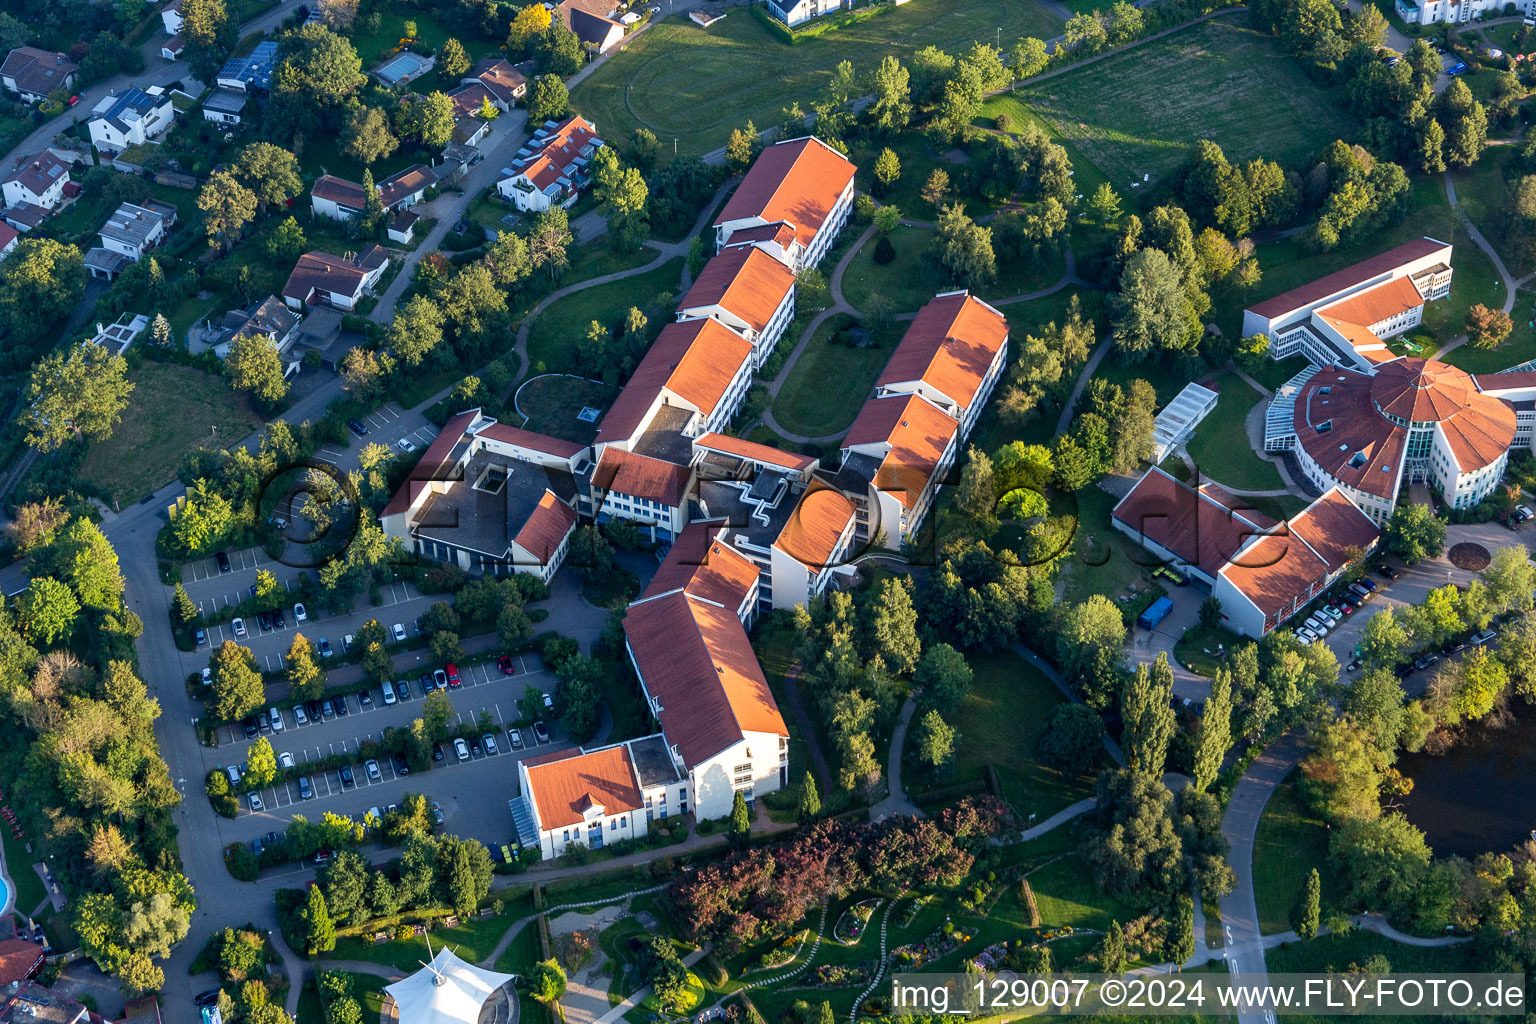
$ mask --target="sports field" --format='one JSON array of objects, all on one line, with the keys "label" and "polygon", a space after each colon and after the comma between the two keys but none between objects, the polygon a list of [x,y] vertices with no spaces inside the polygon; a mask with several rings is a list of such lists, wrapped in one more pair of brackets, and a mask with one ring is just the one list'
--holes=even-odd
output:
[{"label": "sports field", "polygon": [[1352,138],[1359,121],[1309,78],[1270,40],[1230,17],[1215,19],[1016,93],[1066,141],[1095,164],[1122,195],[1147,174],[1155,180],[1178,167],[1195,141],[1207,137],[1218,143],[1233,163],[1262,156],[1290,167],[1310,157],[1334,138]]},{"label": "sports field", "polygon": [[956,54],[981,41],[995,45],[1000,38],[1005,49],[1022,36],[1053,37],[1063,24],[1034,0],[922,0],[792,46],[780,40],[743,7],[731,7],[726,17],[706,30],[683,18],[669,18],[636,37],[572,92],[572,106],[598,125],[607,138],[623,142],[637,126],[650,128],[670,152],[674,138],[680,155],[698,155],[723,146],[731,130],[752,118],[759,130],[779,123],[782,108],[797,100],[806,110],[839,61],[850,60],[861,75],[871,70],[887,52],[906,62],[915,51],[930,44]]}]

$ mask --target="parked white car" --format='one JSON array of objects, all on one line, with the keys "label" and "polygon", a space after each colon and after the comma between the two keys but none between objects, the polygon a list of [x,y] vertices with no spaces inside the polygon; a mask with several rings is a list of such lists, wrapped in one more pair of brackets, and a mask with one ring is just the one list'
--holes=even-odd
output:
[{"label": "parked white car", "polygon": [[297,623],[302,623],[307,621],[307,613],[305,607],[302,603],[296,603],[293,607],[294,616]]},{"label": "parked white car", "polygon": [[271,728],[273,732],[281,732],[284,728],[284,720],[280,710],[274,706],[269,709],[269,717]]}]

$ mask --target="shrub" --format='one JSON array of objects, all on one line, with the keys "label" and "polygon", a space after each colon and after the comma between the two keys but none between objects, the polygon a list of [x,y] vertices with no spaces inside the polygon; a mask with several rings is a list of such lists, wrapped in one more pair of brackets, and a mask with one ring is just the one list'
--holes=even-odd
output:
[{"label": "shrub", "polygon": [[896,251],[888,236],[882,234],[876,243],[873,253],[874,262],[881,265],[891,264],[896,258]]},{"label": "shrub", "polygon": [[231,875],[238,880],[250,882],[257,880],[260,868],[256,857],[244,843],[237,842],[229,845],[225,851],[225,860],[226,866]]}]

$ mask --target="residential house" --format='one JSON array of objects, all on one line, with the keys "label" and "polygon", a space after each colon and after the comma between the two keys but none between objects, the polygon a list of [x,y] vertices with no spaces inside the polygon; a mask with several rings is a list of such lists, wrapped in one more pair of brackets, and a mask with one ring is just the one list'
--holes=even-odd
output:
[{"label": "residential house", "polygon": [[419,556],[488,574],[532,573],[548,582],[564,561],[576,525],[577,479],[591,469],[588,447],[502,424],[476,409],[455,415],[424,453],[410,477],[381,513],[382,530]]},{"label": "residential house", "polygon": [[25,232],[37,226],[53,212],[63,200],[70,185],[69,165],[50,150],[45,150],[33,157],[21,159],[0,181],[0,194],[5,201],[4,221],[19,231]]},{"label": "residential house", "polygon": [[1457,24],[1487,17],[1498,17],[1512,7],[1514,11],[1528,19],[1536,12],[1530,0],[1518,0],[1513,5],[1506,0],[1395,0],[1395,11],[1402,20],[1410,25],[1431,26],[1441,24]]},{"label": "residential house", "polygon": [[[518,762],[520,796],[509,801],[522,845],[539,849],[544,860],[562,856],[572,844],[595,850],[617,841],[644,837],[654,817],[667,818],[669,798],[681,781],[662,736],[656,735],[587,750],[572,749],[531,756]],[[674,800],[672,806],[686,805],[686,796]]]},{"label": "residential house", "polygon": [[231,126],[242,124],[250,100],[247,94],[238,91],[220,88],[212,91],[202,105],[204,120]]},{"label": "residential house", "polygon": [[[312,207],[315,214],[339,221],[347,221],[361,214],[365,206],[367,196],[361,184],[327,174],[318,178],[312,187]],[[432,169],[422,164],[415,164],[386,178],[376,185],[384,211],[393,211],[415,205],[423,199],[426,190],[437,183],[437,178]]]},{"label": "residential house", "polygon": [[490,92],[493,102],[502,113],[510,112],[518,101],[526,95],[527,79],[524,74],[504,59],[488,57],[479,61],[470,69],[469,76],[460,81],[464,84],[478,82]]},{"label": "residential house", "polygon": [[849,560],[855,544],[858,524],[858,510],[854,502],[838,490],[818,481],[803,493],[790,518],[771,547],[772,608],[786,609],[801,605],[825,592],[836,577],[851,575]]},{"label": "residential house", "polygon": [[163,58],[170,61],[178,61],[185,48],[186,39],[180,33],[172,36],[163,43],[160,51]]},{"label": "residential house", "polygon": [[567,26],[589,51],[599,54],[605,53],[624,40],[625,26],[619,19],[620,15],[616,3],[611,0],[560,0],[556,10]]},{"label": "residential house", "polygon": [[278,56],[278,44],[275,40],[258,43],[249,55],[231,58],[216,75],[216,87],[241,92],[268,92]]},{"label": "residential house", "polygon": [[52,52],[29,46],[23,46],[9,51],[0,67],[0,85],[18,96],[23,103],[34,103],[42,100],[55,90],[72,88],[79,66],[65,57],[62,53]]},{"label": "residential house", "polygon": [[13,929],[12,936],[0,941],[0,991],[15,985],[18,989],[20,984],[31,978],[45,963],[45,949],[43,944],[16,936]]},{"label": "residential house", "polygon": [[97,103],[87,124],[92,144],[100,151],[116,155],[133,146],[156,141],[169,129],[177,114],[169,93],[158,85],[148,89],[130,88],[121,93],[110,94]]},{"label": "residential house", "polygon": [[790,27],[796,27],[813,18],[838,11],[842,8],[842,0],[765,0],[768,11],[778,20]]},{"label": "residential house", "polygon": [[476,80],[467,80],[446,94],[452,105],[454,125],[453,141],[461,145],[477,146],[489,131],[491,122],[480,117],[479,112],[487,101],[493,107],[497,106],[495,97],[487,86]]},{"label": "residential house", "polygon": [[16,248],[19,232],[8,224],[0,222],[0,259]]},{"label": "residential house", "polygon": [[1000,311],[964,290],[937,295],[920,310],[893,353],[876,384],[877,396],[918,394],[959,422],[961,441],[967,437],[1006,364],[1009,333],[1006,319]]},{"label": "residential house", "polygon": [[122,203],[98,232],[103,248],[125,255],[130,261],[138,262],[147,251],[162,244],[177,220],[177,211],[174,206],[148,198],[142,204]]},{"label": "residential house", "polygon": [[165,32],[169,35],[174,36],[183,32],[184,22],[181,12],[182,8],[182,0],[172,0],[169,4],[161,10],[160,14]]},{"label": "residential house", "polygon": [[791,267],[766,250],[755,246],[741,246],[726,249],[708,261],[676,310],[680,322],[705,317],[715,319],[752,342],[754,371],[762,366],[795,315],[795,275]]},{"label": "residential house", "polygon": [[388,254],[379,245],[373,245],[359,255],[350,258],[314,250],[301,256],[283,289],[283,297],[290,309],[301,310],[310,303],[325,303],[342,310],[351,310],[378,281],[389,262]]},{"label": "residential house", "polygon": [[272,342],[279,355],[286,353],[298,336],[300,323],[306,318],[292,310],[277,295],[268,297],[247,307],[228,311],[222,320],[218,334],[210,347],[221,360],[227,356],[229,346],[236,338],[262,336]]},{"label": "residential house", "polygon": [[581,190],[591,184],[590,160],[593,152],[605,143],[597,136],[596,127],[577,114],[562,122],[549,123],[537,128],[510,167],[503,170],[507,177],[497,183],[498,193],[511,200],[517,208],[526,212],[541,212],[555,205],[568,207],[574,204]]},{"label": "residential house", "polygon": [[21,980],[0,988],[0,1024],[81,1024],[88,1021],[100,1021],[84,1005],[71,997],[32,980]]},{"label": "residential house", "polygon": [[736,610],[743,602],[729,599],[724,603],[691,593],[682,587],[631,603],[623,623],[627,649],[651,712],[656,716],[673,763],[687,780],[686,790],[679,788],[678,812],[692,809],[698,819],[721,818],[730,812],[737,791],[749,801],[787,785],[788,732]]},{"label": "residential house", "polygon": [[854,165],[845,157],[815,137],[781,141],[761,153],[714,222],[717,251],[731,245],[767,244],[786,249],[792,257],[790,265],[797,270],[819,264],[851,214],[854,194]]}]

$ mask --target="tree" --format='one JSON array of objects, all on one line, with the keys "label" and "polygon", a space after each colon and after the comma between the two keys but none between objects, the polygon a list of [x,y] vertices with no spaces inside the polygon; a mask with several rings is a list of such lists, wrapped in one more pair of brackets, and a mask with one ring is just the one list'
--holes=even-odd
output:
[{"label": "tree", "polygon": [[542,122],[547,120],[564,118],[569,109],[569,93],[564,83],[557,75],[547,74],[537,77],[527,99],[528,118],[532,122]]},{"label": "tree", "polygon": [[557,278],[569,266],[568,247],[574,240],[570,230],[567,212],[561,207],[553,206],[535,218],[528,240],[530,264],[534,270],[542,270],[552,279]]},{"label": "tree", "polygon": [[39,361],[32,371],[27,394],[27,407],[20,419],[26,429],[26,443],[41,453],[55,450],[76,434],[99,441],[109,438],[127,404],[135,385],[126,379],[127,361],[94,342],[68,347],[67,352],[54,351]]},{"label": "tree", "polygon": [[265,695],[261,677],[255,666],[254,658],[249,650],[227,639],[214,654],[212,687],[207,706],[209,714],[221,721],[234,721],[244,717],[264,703]]},{"label": "tree", "polygon": [[518,286],[533,272],[528,243],[518,233],[498,230],[496,239],[488,246],[483,261],[497,284],[504,286]]},{"label": "tree", "polygon": [[510,24],[506,47],[511,56],[525,53],[530,40],[537,39],[547,31],[551,23],[551,12],[540,4],[530,4],[520,9]]},{"label": "tree", "polygon": [[1387,523],[1386,541],[1387,549],[1411,565],[1439,554],[1444,546],[1447,525],[1427,506],[1408,502],[1400,502]]},{"label": "tree", "polygon": [[1058,656],[1065,675],[1075,683],[1089,706],[1104,709],[1119,690],[1126,630],[1119,608],[1104,595],[1092,595],[1085,602],[1063,608],[1060,628],[1057,632]]},{"label": "tree", "polygon": [[349,40],[323,25],[311,24],[302,27],[285,37],[284,58],[274,70],[271,91],[278,106],[290,109],[340,107],[367,82],[359,56]]},{"label": "tree", "polygon": [[395,114],[396,127],[401,134],[417,138],[424,146],[434,149],[439,149],[451,141],[454,127],[454,113],[453,102],[442,91],[434,91],[426,95],[412,94],[403,98]]},{"label": "tree", "polygon": [[566,974],[555,959],[549,959],[536,963],[529,976],[531,997],[547,1004],[553,1004],[564,994],[566,987]]},{"label": "tree", "polygon": [[398,146],[398,141],[391,132],[388,117],[382,109],[370,106],[356,106],[349,115],[341,137],[341,149],[343,154],[365,165],[371,164],[392,154]]},{"label": "tree", "polygon": [[559,706],[562,724],[577,742],[584,742],[591,738],[597,727],[601,700],[600,691],[604,670],[602,663],[594,658],[580,655],[566,659],[556,670],[556,701]]},{"label": "tree", "polygon": [[1316,937],[1320,918],[1320,898],[1321,894],[1320,877],[1318,870],[1314,867],[1309,873],[1303,889],[1291,911],[1290,920],[1293,929],[1302,940],[1307,941]]},{"label": "tree", "polygon": [[1513,322],[1510,316],[1501,310],[1492,309],[1481,303],[1476,303],[1470,307],[1465,319],[1465,328],[1474,347],[1481,349],[1492,349],[1497,347],[1508,338],[1513,329]]},{"label": "tree", "polygon": [[277,775],[277,761],[272,747],[266,736],[259,736],[248,748],[244,771],[244,779],[251,789],[259,789],[272,783]]},{"label": "tree", "polygon": [[329,952],[335,948],[336,940],[334,929],[321,886],[315,885],[309,888],[304,918],[307,935],[306,947],[309,955],[313,957],[320,953]]},{"label": "tree", "polygon": [[1049,57],[1046,45],[1042,40],[1032,37],[1025,37],[1018,40],[1010,54],[1010,63],[1014,77],[1018,79],[1025,79],[1035,76],[1045,69],[1049,61]]},{"label": "tree", "polygon": [[285,670],[289,684],[291,697],[297,700],[313,700],[322,696],[325,686],[325,674],[315,660],[315,649],[307,638],[296,632],[287,652]]},{"label": "tree", "polygon": [[398,309],[384,336],[387,349],[407,367],[416,367],[442,342],[445,317],[439,305],[426,295],[414,295]]},{"label": "tree", "polygon": [[821,803],[815,778],[809,769],[806,769],[802,780],[800,798],[797,813],[797,817],[802,825],[811,823],[821,812]]},{"label": "tree", "polygon": [[236,161],[235,171],[255,195],[261,207],[283,204],[302,193],[304,186],[300,176],[297,156],[273,143],[259,142],[244,147]]},{"label": "tree", "polygon": [[956,507],[974,523],[985,530],[997,526],[997,504],[992,463],[986,453],[971,446],[967,452],[967,461],[961,477],[956,499]]},{"label": "tree", "polygon": [[1196,789],[1203,792],[1209,789],[1219,773],[1226,754],[1231,745],[1231,719],[1233,700],[1231,672],[1226,669],[1218,669],[1212,681],[1211,692],[1202,709],[1200,729],[1195,741],[1193,761],[1193,781]]},{"label": "tree", "polygon": [[937,230],[931,246],[935,256],[955,277],[973,288],[989,282],[996,278],[996,260],[992,242],[992,228],[979,226],[966,214],[962,204],[955,203],[942,208],[938,216]]},{"label": "tree", "polygon": [[923,648],[918,633],[918,617],[912,601],[913,586],[910,576],[888,576],[880,583],[875,599],[865,606],[867,642],[889,670],[898,675],[906,675],[915,671]]},{"label": "tree", "polygon": [[1103,742],[1106,734],[1100,715],[1087,705],[1071,702],[1059,702],[1052,707],[1036,739],[1036,751],[1045,763],[1066,773],[1075,775],[1089,773],[1103,750]]},{"label": "tree", "polygon": [[239,334],[230,342],[224,366],[226,375],[233,388],[250,392],[263,402],[274,405],[287,395],[289,389],[282,360],[273,341],[266,333]]},{"label": "tree", "polygon": [[1102,182],[1088,201],[1089,208],[1094,212],[1102,225],[1106,225],[1118,218],[1120,211],[1120,199],[1109,182]]},{"label": "tree", "polygon": [[83,295],[86,277],[82,254],[77,247],[46,238],[23,238],[0,266],[0,325],[13,340],[30,343],[73,309]]},{"label": "tree", "polygon": [[608,182],[600,182],[595,192],[597,199],[607,205],[609,234],[615,246],[622,250],[634,250],[643,243],[649,231],[645,210],[650,191],[643,177],[637,169],[631,167],[618,170]]},{"label": "tree", "polygon": [[300,225],[294,217],[289,216],[276,227],[269,236],[266,245],[268,254],[280,262],[287,263],[295,261],[308,247],[307,239]]},{"label": "tree", "polygon": [[540,72],[549,75],[565,78],[575,74],[583,65],[584,51],[581,41],[573,31],[567,27],[563,18],[555,17],[539,37],[535,46],[536,58]]},{"label": "tree", "polygon": [[243,186],[235,176],[227,171],[214,171],[197,196],[196,204],[204,216],[204,228],[209,238],[209,243],[225,251],[238,239],[241,231],[254,218],[257,207],[257,197],[253,192]]},{"label": "tree", "polygon": [[1172,912],[1166,924],[1164,955],[1173,964],[1181,966],[1193,957],[1195,952],[1195,941],[1193,931],[1193,899],[1187,892],[1181,892],[1174,896]]},{"label": "tree", "polygon": [[202,81],[212,81],[236,41],[237,28],[228,18],[224,0],[184,0],[181,10],[183,35],[187,60],[194,77]]},{"label": "tree", "polygon": [[921,198],[936,207],[940,206],[948,196],[950,189],[950,181],[947,172],[940,168],[936,168],[929,175],[920,191]]},{"label": "tree", "polygon": [[909,123],[912,111],[909,73],[894,56],[886,55],[872,73],[869,91],[873,98],[865,113],[871,125],[878,131],[885,134],[892,134],[903,130]]},{"label": "tree", "polygon": [[450,37],[444,42],[437,56],[438,71],[448,80],[457,81],[470,69],[470,59],[462,44],[455,38]]},{"label": "tree", "polygon": [[928,766],[936,773],[940,772],[953,757],[956,735],[954,729],[944,721],[936,709],[929,709],[918,723],[916,732],[917,746],[916,750],[919,761]]},{"label": "tree", "polygon": [[1109,39],[1104,22],[1098,16],[1097,12],[1090,11],[1076,14],[1066,22],[1064,35],[1067,48],[1075,52],[1086,54],[1096,53],[1104,47]]},{"label": "tree", "polygon": [[46,647],[69,634],[81,607],[75,595],[65,583],[49,576],[40,576],[32,579],[27,590],[17,597],[18,618],[23,633],[34,645]]},{"label": "tree", "polygon": [[155,964],[148,954],[140,951],[126,952],[114,971],[120,982],[120,986],[125,996],[132,998],[150,992],[157,991],[164,987],[164,970]]},{"label": "tree", "polygon": [[756,159],[762,148],[762,140],[753,122],[749,119],[743,127],[734,129],[728,139],[725,157],[728,168],[734,173],[744,173]]},{"label": "tree", "polygon": [[744,795],[741,790],[736,790],[734,795],[728,830],[728,838],[732,845],[739,849],[745,848],[750,832],[751,819]]},{"label": "tree", "polygon": [[1165,653],[1160,653],[1150,670],[1145,663],[1139,665],[1136,672],[1122,690],[1120,700],[1122,719],[1125,725],[1122,743],[1126,753],[1126,768],[1156,777],[1162,776],[1168,747],[1174,733],[1175,721],[1171,706],[1173,674]]},{"label": "tree", "polygon": [[974,673],[963,656],[953,647],[946,643],[930,644],[917,665],[913,680],[923,707],[948,712],[957,707],[969,693]]},{"label": "tree", "polygon": [[1105,932],[1096,958],[1099,971],[1111,975],[1123,973],[1128,963],[1122,928],[1117,920],[1112,920]]},{"label": "tree", "polygon": [[157,312],[152,320],[150,330],[151,341],[161,349],[170,348],[173,342],[173,332],[170,324],[163,314]]},{"label": "tree", "polygon": [[1175,353],[1187,350],[1198,340],[1200,329],[1199,319],[1185,291],[1180,272],[1161,249],[1148,248],[1137,251],[1127,262],[1119,280],[1119,291],[1109,298],[1116,349],[1127,359],[1137,360],[1163,352]]},{"label": "tree", "polygon": [[873,170],[874,176],[883,195],[898,178],[901,173],[901,166],[899,158],[895,152],[889,148],[884,148],[876,160]]}]

